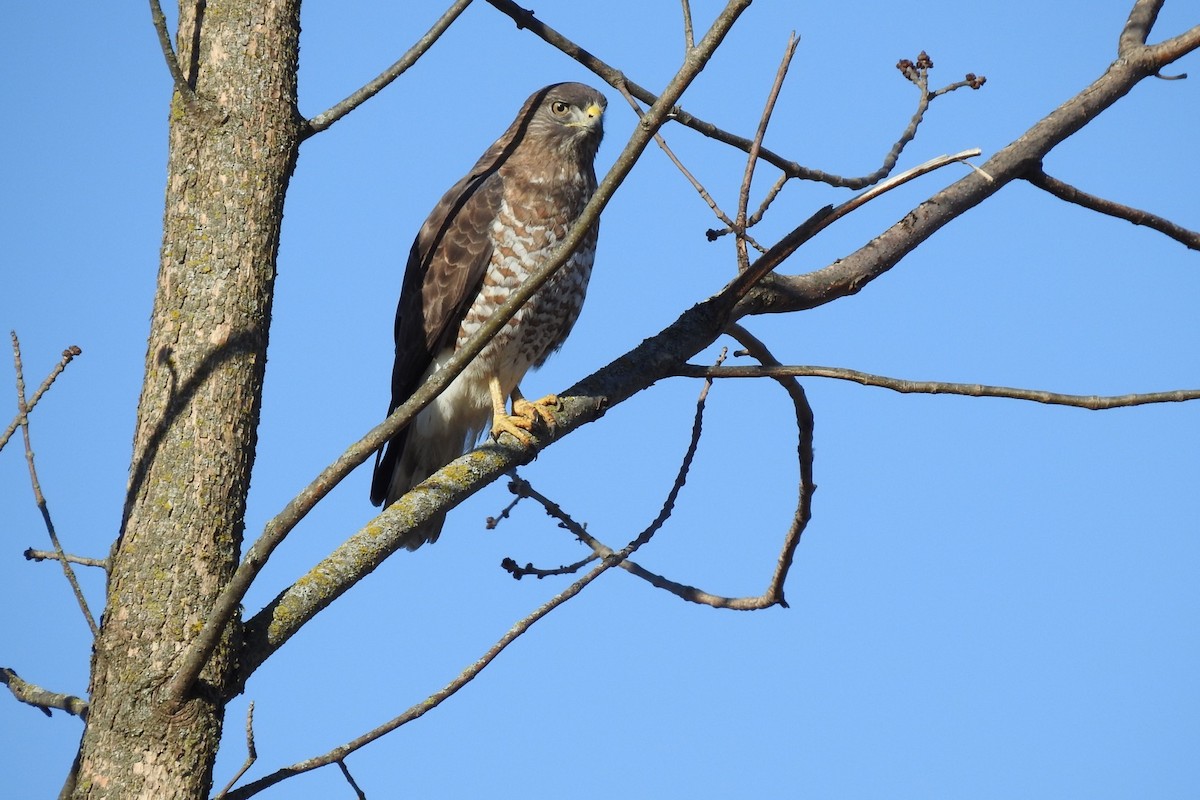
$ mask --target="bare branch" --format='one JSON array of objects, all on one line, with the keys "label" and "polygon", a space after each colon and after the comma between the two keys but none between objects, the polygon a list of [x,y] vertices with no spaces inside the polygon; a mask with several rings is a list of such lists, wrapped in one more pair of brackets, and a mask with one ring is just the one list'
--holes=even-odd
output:
[{"label": "bare branch", "polygon": [[[83,353],[78,346],[72,345],[63,351],[60,360],[50,372],[26,404],[25,416],[32,411],[45,393],[72,360]],[[8,427],[0,437],[0,451],[5,446],[21,422],[23,416],[19,411]]]},{"label": "bare branch", "polygon": [[[96,567],[107,570],[110,562],[106,559],[98,559],[68,554],[63,554],[67,562],[87,566]],[[39,562],[45,560],[52,560],[56,561],[60,559],[59,553],[28,548],[22,553],[26,559]]]},{"label": "bare branch", "polygon": [[[751,0],[731,0],[631,135],[628,143],[557,250],[556,255],[519,287],[465,345],[406,402],[345,452],[269,522],[260,538],[253,544],[215,604],[212,613],[189,650],[167,692],[170,704],[179,704],[202,669],[253,580],[275,548],[315,503],[399,430],[457,376],[494,335],[569,258],[631,170],[688,85],[694,80]],[[341,561],[341,580],[335,586],[322,581],[328,593],[304,592],[305,612],[290,616],[292,624],[283,629],[269,625],[284,596],[279,597],[251,621],[257,635],[271,638],[251,646],[257,655],[243,660],[247,676],[294,631],[397,548],[399,539],[377,537],[365,550],[359,547],[362,541],[353,536],[315,569],[327,567],[333,559]],[[417,507],[426,515],[449,507],[450,492],[436,475],[409,494],[408,500],[394,505],[393,523],[402,519],[406,530],[419,523],[412,510]],[[537,452],[533,447],[513,448],[527,461]],[[388,516],[390,508],[371,525]],[[358,556],[346,559],[351,551]]]},{"label": "bare branch", "polygon": [[748,156],[743,179],[739,190],[738,209],[733,229],[736,236],[737,259],[739,272],[749,268],[749,258],[746,247],[747,212],[752,181],[762,143],[784,80],[799,41],[793,30],[789,35],[785,50],[766,101]]},{"label": "bare branch", "polygon": [[196,93],[188,83],[182,72],[178,59],[174,51],[164,15],[159,0],[150,0],[150,9],[159,44],[176,90],[189,110],[194,110],[198,101]]},{"label": "bare branch", "polygon": [[[511,574],[514,579],[519,580],[527,576],[532,576],[539,579],[563,575],[577,574],[579,570],[601,557],[597,552],[569,565],[563,565],[556,568],[539,568],[528,562],[524,567],[519,566],[511,557],[502,558],[501,567]],[[631,562],[623,562],[623,566]]]},{"label": "bare branch", "polygon": [[325,130],[379,92],[413,65],[431,47],[470,4],[472,0],[456,0],[420,39],[394,63],[371,81],[337,104],[307,121],[301,135],[302,140]]},{"label": "bare branch", "polygon": [[336,762],[343,775],[355,793],[358,800],[367,800],[365,793],[361,789],[355,781],[344,761],[340,759]]},{"label": "bare branch", "polygon": [[1166,235],[1193,250],[1200,250],[1200,232],[1189,230],[1166,219],[1142,210],[1123,205],[1082,191],[1071,185],[1048,175],[1040,167],[1031,170],[1022,177],[1033,185],[1067,202],[1076,204],[1093,211],[1128,221],[1135,225],[1146,226]]},{"label": "bare branch", "polygon": [[245,728],[247,747],[247,757],[243,764],[238,771],[214,798],[214,800],[221,800],[226,797],[229,791],[244,775],[257,760],[257,753],[253,729],[254,702],[252,700],[248,705]]},{"label": "bare branch", "polygon": [[692,18],[689,0],[682,0],[682,7],[684,31],[685,50],[690,51],[694,46],[694,38]]},{"label": "bare branch", "polygon": [[777,179],[765,196],[756,212],[747,220],[747,227],[752,227],[760,222],[771,204],[782,189],[788,179],[787,174],[781,174]]},{"label": "bare branch", "polygon": [[1200,45],[1200,24],[1176,36],[1157,44],[1145,47],[1143,57],[1159,66],[1153,71],[1154,76],[1170,80],[1176,80],[1188,77],[1186,73],[1169,77],[1161,75],[1161,67],[1197,49]]},{"label": "bare branch", "polygon": [[976,397],[994,397],[1074,407],[1092,410],[1102,410],[1151,404],[1200,400],[1200,389],[1190,389],[1111,396],[1061,394],[1047,391],[976,384],[933,381],[915,381],[884,376],[848,369],[806,365],[754,367],[722,367],[718,368],[688,364],[680,367],[674,374],[678,376],[712,379],[721,378],[756,378],[819,377],[855,382],[863,385],[884,388],[901,393],[948,394]]},{"label": "bare branch", "polygon": [[1119,54],[1125,55],[1133,49],[1146,44],[1150,32],[1155,22],[1163,4],[1163,0],[1137,0],[1134,5],[1119,38],[1118,49]]},{"label": "bare branch", "polygon": [[[772,578],[768,587],[761,597],[763,601],[778,602],[781,606],[788,607],[784,595],[784,584],[794,558],[795,551],[811,517],[812,496],[816,489],[813,477],[814,452],[813,439],[815,423],[814,415],[803,388],[795,379],[780,379],[776,381],[786,391],[793,403],[797,428],[797,450],[799,473],[797,506],[790,526],[785,536]],[[748,353],[765,365],[776,367],[779,363],[764,343],[739,324],[732,324],[727,332],[742,343]]]},{"label": "bare branch", "polygon": [[53,693],[20,678],[11,668],[0,668],[0,682],[7,686],[15,699],[23,703],[36,707],[47,716],[51,716],[51,709],[59,709],[87,721],[88,703],[79,697],[63,693]]},{"label": "bare branch", "polygon": [[87,623],[94,637],[98,636],[99,630],[94,618],[90,611],[74,572],[70,565],[56,533],[37,474],[34,453],[31,443],[28,416],[29,408],[26,399],[20,344],[16,332],[10,332],[13,350],[19,422],[24,441],[26,460],[36,503],[40,511],[50,539],[55,552]]}]

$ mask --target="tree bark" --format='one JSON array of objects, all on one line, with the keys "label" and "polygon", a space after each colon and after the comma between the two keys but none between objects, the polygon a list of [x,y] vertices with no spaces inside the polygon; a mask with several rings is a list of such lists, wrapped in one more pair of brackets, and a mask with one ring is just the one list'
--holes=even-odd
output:
[{"label": "tree bark", "polygon": [[93,659],[90,712],[72,796],[78,798],[203,798],[209,794],[237,632],[232,625],[182,704],[164,702],[164,690],[217,595],[238,563],[258,423],[284,195],[296,160],[302,123],[295,106],[300,0],[210,0],[206,2],[181,2],[177,52],[186,88],[178,87],[172,100],[163,243],[122,529],[113,549],[104,616]]}]

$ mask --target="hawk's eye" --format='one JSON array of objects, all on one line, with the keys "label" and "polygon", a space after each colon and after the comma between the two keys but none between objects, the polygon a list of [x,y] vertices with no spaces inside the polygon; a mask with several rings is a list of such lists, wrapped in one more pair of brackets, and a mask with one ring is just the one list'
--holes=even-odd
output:
[{"label": "hawk's eye", "polygon": [[554,114],[561,116],[566,114],[569,107],[567,103],[560,101],[556,101],[551,104],[551,108]]}]

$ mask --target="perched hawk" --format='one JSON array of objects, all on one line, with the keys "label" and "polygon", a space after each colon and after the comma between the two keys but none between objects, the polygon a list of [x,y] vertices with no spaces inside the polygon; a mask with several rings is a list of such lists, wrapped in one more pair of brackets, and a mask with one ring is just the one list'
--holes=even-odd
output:
[{"label": "perched hawk", "polygon": [[[537,91],[527,100],[506,132],[489,148],[470,171],[444,195],[423,224],[409,253],[395,323],[396,352],[389,413],[405,401],[433,372],[437,371],[523,282],[548,259],[582,211],[597,187],[593,163],[601,138],[605,96],[580,83],[561,83]],[[540,365],[563,344],[581,309],[594,258],[598,227],[593,226],[573,256],[508,322],[445,391],[378,452],[371,490],[371,503],[388,505],[472,446],[489,425],[493,436],[507,431],[526,443],[535,420],[549,421],[553,396],[530,402],[521,395],[518,385],[529,369]],[[410,550],[437,539],[445,518],[440,514],[409,534],[405,545]],[[505,407],[510,396],[513,407],[511,417]]]}]

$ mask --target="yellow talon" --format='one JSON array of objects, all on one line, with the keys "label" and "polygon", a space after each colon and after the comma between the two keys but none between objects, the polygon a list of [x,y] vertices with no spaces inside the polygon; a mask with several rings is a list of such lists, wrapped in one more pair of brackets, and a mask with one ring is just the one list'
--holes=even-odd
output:
[{"label": "yellow talon", "polygon": [[532,441],[531,432],[538,423],[551,430],[555,426],[553,412],[561,408],[561,402],[556,395],[549,395],[533,402],[525,399],[517,386],[512,391],[512,414],[507,413],[506,400],[497,378],[493,377],[489,383],[493,408],[493,422],[491,434],[497,440],[502,433],[509,433],[524,445],[528,446]]},{"label": "yellow talon", "polygon": [[551,394],[534,401],[529,401],[520,395],[518,391],[513,392],[513,414],[518,417],[532,421],[536,418],[551,431],[555,426],[554,411],[561,410],[562,404],[557,395]]}]

